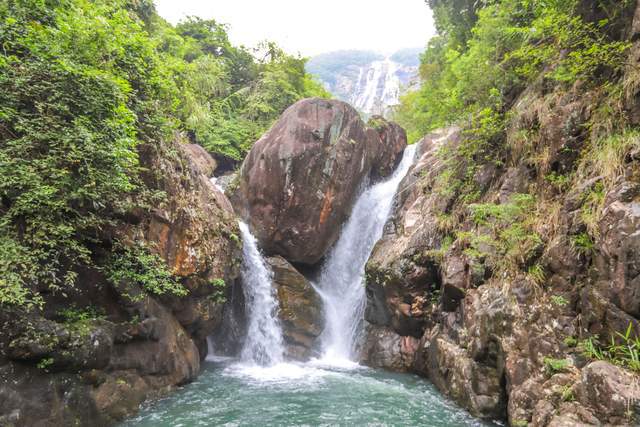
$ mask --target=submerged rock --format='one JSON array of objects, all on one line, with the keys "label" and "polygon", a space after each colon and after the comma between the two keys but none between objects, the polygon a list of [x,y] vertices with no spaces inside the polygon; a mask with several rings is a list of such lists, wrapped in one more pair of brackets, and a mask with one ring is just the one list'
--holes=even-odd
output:
[{"label": "submerged rock", "polygon": [[[232,197],[236,210],[245,218],[267,254],[278,254],[292,262],[312,265],[317,263],[337,239],[341,226],[348,216],[362,184],[379,165],[384,172],[391,165],[395,165],[401,153],[395,148],[388,151],[389,157],[380,158],[383,144],[378,133],[364,124],[357,111],[345,103],[333,100],[307,99],[295,104],[286,111],[280,119],[253,147],[242,166],[238,187]],[[403,144],[394,140],[403,136],[402,132],[389,131],[384,147],[398,147]]]}]

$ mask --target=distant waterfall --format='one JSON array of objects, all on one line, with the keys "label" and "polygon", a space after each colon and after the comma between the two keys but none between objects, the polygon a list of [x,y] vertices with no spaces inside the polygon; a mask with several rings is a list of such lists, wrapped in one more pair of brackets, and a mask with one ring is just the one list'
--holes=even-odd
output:
[{"label": "distant waterfall", "polygon": [[243,242],[243,261],[241,274],[245,295],[248,314],[248,327],[246,340],[241,355],[243,361],[265,366],[270,366],[283,362],[284,355],[282,331],[277,316],[278,304],[273,285],[273,274],[268,264],[260,252],[256,238],[252,235],[247,225],[241,221],[240,226]]},{"label": "distant waterfall", "polygon": [[384,114],[387,107],[399,104],[401,84],[397,73],[399,68],[398,64],[388,58],[380,61],[374,61],[366,71],[360,70],[355,92],[356,96],[353,103],[356,108],[369,114]]},{"label": "distant waterfall", "polygon": [[354,360],[358,340],[362,327],[365,304],[364,272],[366,263],[377,241],[381,238],[384,226],[392,207],[395,194],[400,183],[414,161],[416,145],[406,147],[401,163],[390,178],[369,188],[358,198],[351,215],[344,227],[337,242],[327,257],[316,286],[324,301],[325,315],[325,329],[321,337],[324,359],[340,359]]}]

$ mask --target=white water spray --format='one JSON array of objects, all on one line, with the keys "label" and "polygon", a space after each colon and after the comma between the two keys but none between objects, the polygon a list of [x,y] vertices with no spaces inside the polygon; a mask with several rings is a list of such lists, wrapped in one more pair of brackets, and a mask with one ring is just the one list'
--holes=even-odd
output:
[{"label": "white water spray", "polygon": [[368,69],[361,69],[356,87],[355,94],[357,94],[352,101],[356,108],[368,114],[384,114],[387,108],[399,104],[399,100],[401,85],[398,75],[399,65],[388,57],[386,59],[372,62]]},{"label": "white water spray", "polygon": [[248,226],[240,221],[240,229],[243,241],[243,261],[241,275],[243,283],[248,313],[248,327],[246,340],[241,355],[243,362],[251,363],[263,366],[271,366],[283,362],[284,352],[282,332],[277,316],[278,304],[273,285],[273,273],[260,252],[256,238],[251,233]]},{"label": "white water spray", "polygon": [[322,268],[316,287],[324,302],[326,328],[321,335],[323,355],[322,359],[327,363],[341,363],[357,359],[356,351],[358,339],[362,328],[365,305],[365,293],[364,278],[365,266],[374,246],[382,235],[384,225],[388,218],[398,186],[414,161],[416,146],[412,145],[406,148],[401,162],[392,176],[388,179],[369,188],[360,195],[349,219],[345,225],[337,242],[329,254]]}]

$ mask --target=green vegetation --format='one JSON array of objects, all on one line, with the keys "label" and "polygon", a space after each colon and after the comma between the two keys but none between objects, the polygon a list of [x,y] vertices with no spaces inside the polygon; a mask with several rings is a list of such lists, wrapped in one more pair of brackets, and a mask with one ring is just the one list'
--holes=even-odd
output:
[{"label": "green vegetation", "polygon": [[219,304],[226,302],[225,289],[226,291],[226,284],[224,280],[219,278],[216,278],[210,282],[211,286],[215,288],[215,292],[208,298]]},{"label": "green vegetation", "polygon": [[[528,266],[542,242],[540,237],[533,229],[532,217],[530,213],[535,205],[535,199],[529,194],[519,194],[513,196],[509,203],[501,204],[469,204],[470,216],[477,227],[476,232],[459,232],[457,237],[468,245],[465,254],[471,258],[484,259],[486,263],[497,271],[508,271]],[[544,279],[544,271],[540,265],[534,265],[529,268],[529,273],[536,281]]]},{"label": "green vegetation", "polygon": [[[568,87],[581,78],[587,78],[586,84],[593,86],[620,72],[624,66],[629,43],[616,40],[611,29],[617,16],[607,16],[597,22],[588,22],[576,11],[580,3],[576,0],[551,1],[511,0],[480,2],[468,0],[427,0],[434,10],[439,36],[432,39],[422,57],[421,70],[422,86],[420,90],[406,95],[395,119],[407,128],[411,140],[416,140],[432,129],[463,120],[486,108],[502,112],[509,108],[518,90],[535,81],[545,80]],[[628,6],[632,3],[625,0],[625,5],[617,6],[616,11]]]},{"label": "green vegetation", "polygon": [[[149,252],[147,248],[138,245],[136,246],[121,246],[118,250],[114,251],[106,269],[107,277],[113,284],[128,287],[135,285],[154,295],[172,294],[178,296],[185,296],[188,292],[174,277],[167,267],[163,260],[158,256]],[[128,294],[132,299],[137,300],[142,297],[133,294]]]},{"label": "green vegetation", "polygon": [[569,384],[562,387],[560,395],[562,401],[568,402],[575,401],[575,396],[572,385]]},{"label": "green vegetation", "polygon": [[37,364],[37,368],[48,372],[48,368],[54,363],[54,359],[52,357],[48,357],[40,360]]},{"label": "green vegetation", "polygon": [[72,306],[59,310],[57,314],[63,319],[65,323],[70,323],[83,322],[96,319],[101,319],[105,317],[104,313],[101,309],[91,306],[83,308],[77,308]]},{"label": "green vegetation", "polygon": [[636,372],[640,372],[640,337],[633,329],[633,325],[631,322],[624,332],[616,332],[615,336],[611,336],[608,344],[602,345],[598,340],[598,335],[590,337],[580,342],[580,348],[585,356],[593,359],[602,360],[606,360],[614,364],[631,370]]},{"label": "green vegetation", "polygon": [[[629,179],[629,163],[640,147],[639,130],[630,124],[627,106],[640,91],[640,72],[627,66],[631,45],[628,41],[628,27],[636,5],[634,1],[610,2],[505,0],[487,1],[461,0],[426,0],[434,12],[438,36],[432,39],[422,55],[420,68],[421,88],[404,96],[394,118],[408,130],[410,140],[414,141],[435,129],[455,124],[462,129],[462,137],[438,151],[438,173],[428,189],[446,201],[444,211],[437,213],[437,227],[442,234],[452,237],[472,262],[488,265],[492,277],[525,277],[544,290],[549,283],[544,256],[547,242],[569,242],[574,252],[590,264],[596,250],[606,195],[621,178]],[[511,200],[497,199],[501,176],[514,183],[505,173],[508,167],[522,171],[516,194]],[[561,228],[566,200],[575,200],[578,215],[569,222],[574,227],[569,234]],[[561,306],[569,305],[563,297],[551,296],[551,303]]]},{"label": "green vegetation", "polygon": [[557,359],[545,357],[543,360],[544,367],[547,374],[552,375],[566,371],[572,364],[570,360],[564,359]]},{"label": "green vegetation", "polygon": [[130,280],[152,293],[185,294],[161,260],[138,248],[128,250],[110,241],[110,230],[118,228],[127,212],[155,204],[162,195],[142,183],[137,146],[151,143],[164,151],[177,130],[214,152],[240,160],[256,139],[292,103],[304,97],[328,95],[304,70],[305,59],[289,56],[273,44],[265,43],[257,52],[230,45],[224,24],[191,18],[173,28],[155,13],[151,0],[7,0],[0,4],[0,177],[0,294],[0,304],[29,307],[42,306],[43,302],[36,289],[59,293],[76,284],[79,267],[96,266],[105,269],[112,281]]},{"label": "green vegetation", "polygon": [[569,301],[564,297],[560,295],[553,295],[549,298],[551,298],[551,302],[555,305],[562,307],[569,305]]}]

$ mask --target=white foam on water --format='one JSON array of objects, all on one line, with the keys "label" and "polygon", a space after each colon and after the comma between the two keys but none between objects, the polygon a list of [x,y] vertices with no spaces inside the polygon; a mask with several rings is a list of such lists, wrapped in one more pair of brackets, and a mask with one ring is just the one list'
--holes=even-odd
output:
[{"label": "white foam on water", "polygon": [[264,366],[270,366],[281,364],[284,359],[284,351],[282,331],[277,315],[278,303],[273,285],[273,272],[261,253],[256,239],[251,233],[247,224],[240,222],[240,229],[243,240],[243,261],[241,276],[248,314],[248,326],[246,340],[242,350],[241,357],[244,362]]}]

